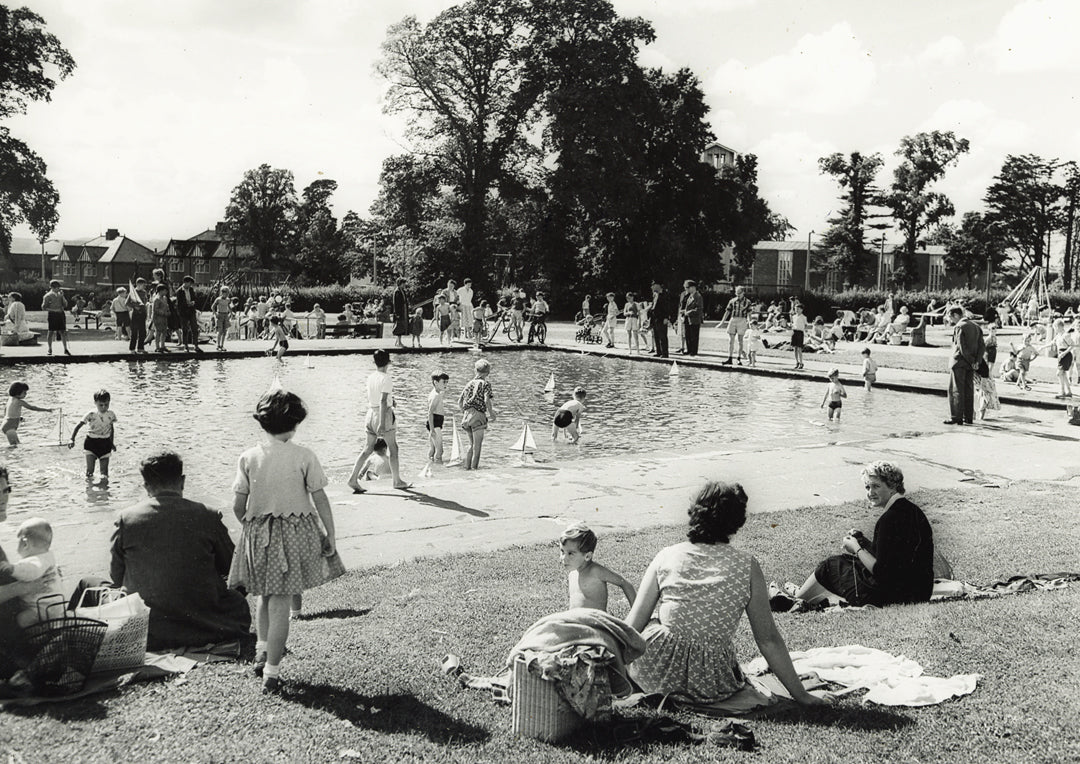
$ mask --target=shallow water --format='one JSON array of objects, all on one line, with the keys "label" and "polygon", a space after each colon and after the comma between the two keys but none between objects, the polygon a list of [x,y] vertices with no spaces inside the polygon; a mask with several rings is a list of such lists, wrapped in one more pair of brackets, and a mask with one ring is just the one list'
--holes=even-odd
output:
[{"label": "shallow water", "polygon": [[[92,393],[99,388],[109,389],[118,419],[110,485],[105,488],[85,484],[81,439],[74,450],[41,445],[55,425],[55,415],[28,411],[19,432],[24,445],[6,452],[14,493],[6,531],[32,513],[59,524],[88,521],[88,514],[101,514],[102,523],[111,523],[110,513],[144,498],[137,462],[161,447],[177,450],[186,461],[187,496],[218,508],[231,507],[230,488],[239,454],[263,437],[250,412],[275,377],[306,401],[310,414],[299,430],[296,441],[315,450],[332,481],[343,484],[362,445],[366,408],[365,379],[373,367],[371,356],[293,356],[280,363],[271,358],[168,362],[152,360],[93,364],[9,366],[2,385],[22,379],[30,385],[29,401],[39,406],[62,407],[74,423],[93,407]],[[488,468],[509,467],[521,458],[509,449],[529,421],[537,447],[536,460],[550,463],[632,453],[816,444],[940,430],[945,399],[879,390],[866,394],[861,387],[849,387],[841,425],[825,425],[826,413],[819,409],[826,383],[681,367],[679,375],[669,375],[669,365],[565,353],[525,351],[489,354],[497,417],[486,438],[481,463]],[[476,356],[468,352],[393,356],[402,474],[412,481],[426,462],[425,410],[431,371],[444,370],[452,376],[447,395],[446,457],[450,457],[450,422],[460,390],[471,376]],[[588,390],[581,445],[550,441],[550,418],[578,384]],[[554,396],[542,391],[552,373],[557,385]]]}]

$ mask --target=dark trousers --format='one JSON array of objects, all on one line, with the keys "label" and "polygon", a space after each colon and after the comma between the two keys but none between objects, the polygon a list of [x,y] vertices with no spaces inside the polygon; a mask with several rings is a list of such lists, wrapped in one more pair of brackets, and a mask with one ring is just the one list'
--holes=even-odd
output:
[{"label": "dark trousers", "polygon": [[949,385],[949,398],[951,419],[956,422],[972,423],[974,418],[974,386],[975,370],[966,366],[951,367]]},{"label": "dark trousers", "polygon": [[147,334],[147,328],[146,323],[147,315],[145,311],[131,311],[131,320],[129,346],[129,351],[143,350],[145,345]]},{"label": "dark trousers", "polygon": [[653,323],[652,328],[654,340],[654,353],[660,357],[669,357],[667,324],[661,319],[656,319]]},{"label": "dark trousers", "polygon": [[685,323],[684,328],[686,347],[686,353],[689,355],[698,355],[700,330],[701,324],[695,324]]},{"label": "dark trousers", "polygon": [[182,340],[182,344],[186,346],[190,344],[197,347],[199,336],[199,328],[197,314],[182,315],[180,317]]}]

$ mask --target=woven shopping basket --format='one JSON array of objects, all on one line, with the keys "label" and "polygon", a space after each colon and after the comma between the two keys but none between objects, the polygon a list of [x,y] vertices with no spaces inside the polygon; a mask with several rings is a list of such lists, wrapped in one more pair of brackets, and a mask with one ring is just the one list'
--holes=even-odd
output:
[{"label": "woven shopping basket", "polygon": [[108,629],[91,670],[97,672],[141,667],[145,661],[150,612],[138,593],[130,594],[123,590],[106,587],[89,587],[83,591],[75,611],[78,616],[106,622]]},{"label": "woven shopping basket", "polygon": [[[61,595],[51,595],[39,601],[39,610],[45,613],[46,619],[27,628],[24,634],[33,657],[26,671],[36,692],[51,696],[63,696],[82,690],[106,633],[108,625],[97,620],[75,616],[66,610],[66,603]],[[54,617],[48,617],[57,607],[61,615]],[[59,601],[44,602],[53,597],[59,597]]]},{"label": "woven shopping basket", "polygon": [[512,730],[514,734],[537,739],[547,742],[557,742],[581,727],[584,721],[559,694],[554,683],[530,672],[526,661],[521,655],[514,660],[512,675]]}]

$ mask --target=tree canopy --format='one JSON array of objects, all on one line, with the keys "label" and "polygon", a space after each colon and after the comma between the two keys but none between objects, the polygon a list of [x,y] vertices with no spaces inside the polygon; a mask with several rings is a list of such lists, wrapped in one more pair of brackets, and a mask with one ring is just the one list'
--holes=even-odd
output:
[{"label": "tree canopy", "polygon": [[868,272],[871,260],[865,241],[865,231],[868,219],[879,216],[872,214],[871,207],[881,203],[880,191],[874,184],[874,178],[884,162],[880,154],[863,155],[859,152],[852,152],[848,158],[839,152],[818,159],[819,171],[834,178],[843,191],[840,197],[843,205],[837,214],[829,219],[830,227],[822,237],[822,245],[829,256],[829,265],[841,273],[845,282],[855,284]]},{"label": "tree canopy", "polygon": [[[64,79],[75,69],[74,61],[55,36],[46,31],[44,19],[26,8],[12,9],[0,4],[0,119],[25,112],[32,101],[49,101],[57,79]],[[13,227],[25,222],[41,241],[49,239],[58,222],[59,195],[47,175],[46,163],[27,144],[11,135],[7,127],[0,127],[0,254],[7,256],[10,250]]]},{"label": "tree canopy", "polygon": [[296,233],[296,219],[298,208],[293,173],[289,170],[271,168],[269,164],[262,164],[258,168],[246,171],[242,180],[233,190],[225,215],[232,235],[237,243],[251,246],[260,264],[264,267],[271,267],[277,258],[291,254]]},{"label": "tree canopy", "polygon": [[1056,175],[1061,165],[1056,159],[1047,159],[1031,154],[1007,156],[1000,171],[988,189],[984,198],[990,219],[1000,225],[1002,233],[1008,243],[1019,255],[1021,270],[1043,265],[1047,249],[1047,239],[1051,231],[1059,229],[1063,222],[1062,202],[1065,191],[1056,181]]}]

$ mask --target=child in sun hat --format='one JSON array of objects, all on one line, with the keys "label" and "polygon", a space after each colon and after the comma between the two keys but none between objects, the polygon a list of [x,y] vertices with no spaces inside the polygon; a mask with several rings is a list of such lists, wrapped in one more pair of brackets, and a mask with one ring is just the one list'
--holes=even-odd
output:
[{"label": "child in sun hat", "polygon": [[308,415],[302,400],[292,393],[277,388],[265,394],[256,405],[254,416],[268,437],[264,442],[242,453],[233,484],[234,498],[233,512],[243,526],[229,573],[229,587],[243,586],[249,594],[258,596],[255,674],[262,677],[264,691],[274,692],[280,689],[280,664],[288,637],[290,612],[294,596],[342,575],[346,571],[337,553],[332,509],[325,491],[328,481],[314,452],[292,442],[298,427]]}]

